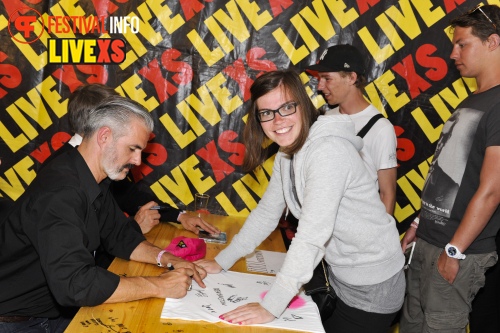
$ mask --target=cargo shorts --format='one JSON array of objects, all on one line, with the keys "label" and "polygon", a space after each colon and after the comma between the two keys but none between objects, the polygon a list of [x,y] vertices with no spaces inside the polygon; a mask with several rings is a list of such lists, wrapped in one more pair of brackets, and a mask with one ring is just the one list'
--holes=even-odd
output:
[{"label": "cargo shorts", "polygon": [[400,324],[400,333],[426,332],[457,333],[465,332],[472,301],[480,288],[484,286],[485,278],[484,274],[487,269],[495,264],[498,258],[496,252],[484,254],[468,254],[465,259],[459,261],[460,267],[456,278],[452,284],[443,278],[439,272],[437,266],[438,259],[444,249],[432,245],[421,239],[417,239],[417,241],[412,260],[407,273],[407,292]]}]

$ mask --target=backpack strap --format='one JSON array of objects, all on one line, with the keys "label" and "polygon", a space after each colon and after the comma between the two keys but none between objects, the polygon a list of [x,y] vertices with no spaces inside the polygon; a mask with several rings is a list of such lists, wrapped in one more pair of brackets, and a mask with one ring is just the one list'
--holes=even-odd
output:
[{"label": "backpack strap", "polygon": [[362,138],[366,135],[371,128],[379,119],[384,117],[381,113],[377,113],[379,114],[374,115],[368,122],[356,135]]}]

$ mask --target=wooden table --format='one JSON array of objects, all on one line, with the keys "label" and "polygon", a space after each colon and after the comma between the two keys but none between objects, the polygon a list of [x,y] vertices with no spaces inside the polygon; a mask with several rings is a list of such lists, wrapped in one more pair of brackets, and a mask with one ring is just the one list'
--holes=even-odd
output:
[{"label": "wooden table", "polygon": [[[171,333],[226,332],[282,332],[285,330],[248,326],[239,327],[223,323],[210,323],[203,321],[189,321],[165,319],[161,319],[160,316],[165,300],[158,298],[152,298],[143,300],[123,303],[105,304],[98,306],[81,308],[68,327],[66,332],[91,333],[106,333],[110,332],[133,333]],[[153,276],[158,275],[164,270],[153,265],[124,260],[116,258],[110,266],[108,270],[123,276]],[[173,238],[179,236],[194,237],[193,233],[185,230],[179,225],[168,223],[162,223],[150,231],[146,236],[149,241],[162,248],[166,247]],[[246,218],[214,215],[203,215],[202,218],[218,227],[227,233],[229,243],[234,235],[239,231]],[[281,252],[286,252],[282,238],[279,230],[275,230],[257,249]],[[207,243],[207,253],[206,258],[212,259],[227,245]],[[230,270],[247,273],[245,260],[241,258]],[[294,332],[287,329],[285,332]]]}]

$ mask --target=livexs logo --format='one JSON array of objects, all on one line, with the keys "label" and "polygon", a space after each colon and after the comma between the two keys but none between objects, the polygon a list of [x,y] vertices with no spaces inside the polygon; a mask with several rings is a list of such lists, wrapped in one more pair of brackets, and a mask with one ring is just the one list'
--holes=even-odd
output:
[{"label": "livexs logo", "polygon": [[125,42],[121,39],[48,39],[48,62],[65,64],[69,63],[98,64],[111,64],[109,63],[117,64],[123,62],[125,59]]}]

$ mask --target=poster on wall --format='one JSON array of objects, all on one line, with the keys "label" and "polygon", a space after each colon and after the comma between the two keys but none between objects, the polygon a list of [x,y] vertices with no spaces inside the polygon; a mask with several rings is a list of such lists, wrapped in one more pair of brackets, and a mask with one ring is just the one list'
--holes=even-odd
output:
[{"label": "poster on wall", "polygon": [[[420,195],[441,129],[458,103],[475,90],[475,82],[460,77],[449,57],[451,50],[449,20],[481,2],[476,0],[306,0],[232,0],[228,1],[168,0],[0,0],[0,200],[15,202],[36,176],[41,164],[71,137],[67,114],[68,97],[80,85],[92,83],[102,83],[145,106],[155,120],[155,129],[143,156],[142,164],[131,171],[128,177],[142,189],[155,195],[160,201],[181,209],[193,207],[194,193],[210,194],[209,211],[215,214],[245,216],[255,207],[265,191],[272,168],[273,154],[262,168],[246,173],[241,169],[245,148],[241,140],[249,104],[249,87],[260,74],[277,69],[293,69],[299,73],[314,104],[319,108],[327,108],[324,99],[316,90],[317,80],[304,71],[305,67],[315,63],[327,47],[338,44],[353,44],[364,54],[368,83],[364,96],[393,123],[398,140],[398,174],[395,216],[400,232],[404,232],[420,208]],[[500,1],[482,1],[498,5]]]}]

